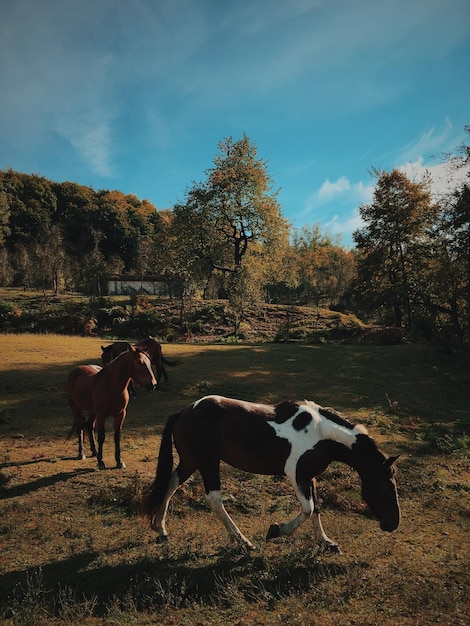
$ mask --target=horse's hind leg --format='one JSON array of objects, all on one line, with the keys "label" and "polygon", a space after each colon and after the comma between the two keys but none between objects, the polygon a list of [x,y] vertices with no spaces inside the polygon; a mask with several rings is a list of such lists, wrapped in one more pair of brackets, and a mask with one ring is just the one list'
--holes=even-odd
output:
[{"label": "horse's hind leg", "polygon": [[166,517],[170,500],[181,484],[178,473],[178,470],[174,470],[171,475],[166,495],[161,503],[157,513],[152,521],[152,527],[157,531],[157,543],[162,543],[168,539],[168,533],[166,529]]},{"label": "horse's hind leg", "polygon": [[89,440],[91,453],[92,458],[97,456],[97,451],[94,433],[94,428],[93,430],[95,415],[90,415],[86,423],[86,428]]},{"label": "horse's hind leg", "polygon": [[157,543],[162,543],[168,539],[168,535],[165,522],[169,504],[171,498],[180,486],[187,481],[194,472],[196,468],[195,466],[189,466],[185,467],[181,462],[178,466],[171,474],[166,493],[160,505],[156,514],[151,521],[151,527],[157,531]]},{"label": "horse's hind leg", "polygon": [[81,424],[77,426],[78,446],[78,451],[77,460],[82,460],[86,459],[86,455],[84,449],[84,428],[82,424]]},{"label": "horse's hind leg", "polygon": [[78,444],[78,451],[77,460],[85,460],[86,456],[84,449],[84,427],[85,429],[84,415],[81,409],[75,408],[72,411],[75,428],[77,432]]},{"label": "horse's hind leg", "polygon": [[200,471],[205,486],[206,494],[206,500],[214,513],[217,515],[227,530],[232,540],[249,549],[254,549],[253,545],[241,532],[227,512],[223,504],[220,488],[220,481],[219,462],[210,465],[212,466],[199,467]]}]

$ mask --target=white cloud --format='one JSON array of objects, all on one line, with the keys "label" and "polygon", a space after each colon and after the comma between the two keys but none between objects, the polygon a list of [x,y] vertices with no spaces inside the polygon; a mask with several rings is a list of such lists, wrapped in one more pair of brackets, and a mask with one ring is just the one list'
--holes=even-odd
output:
[{"label": "white cloud", "polygon": [[430,177],[430,186],[433,197],[437,200],[452,191],[461,187],[465,182],[469,182],[468,178],[470,171],[470,167],[463,167],[458,169],[452,168],[446,163],[431,163],[425,164],[423,157],[419,157],[417,160],[403,164],[399,168],[412,182],[419,182],[423,180],[427,177]]},{"label": "white cloud", "polygon": [[332,234],[341,235],[343,244],[349,247],[353,245],[352,236],[353,232],[363,227],[364,223],[359,214],[358,208],[354,208],[350,213],[343,217],[336,214],[327,222],[325,226]]},{"label": "white cloud", "polygon": [[331,204],[353,206],[359,205],[369,201],[371,197],[373,189],[372,185],[368,186],[361,181],[353,184],[347,177],[343,176],[332,182],[327,178],[318,190],[317,190],[307,199],[303,213],[309,213],[318,208]]},{"label": "white cloud", "polygon": [[346,191],[350,190],[351,187],[350,182],[344,175],[343,177],[339,178],[336,182],[332,183],[327,179],[325,180],[317,194],[318,198],[322,199],[329,200],[335,197],[335,196],[343,194]]}]

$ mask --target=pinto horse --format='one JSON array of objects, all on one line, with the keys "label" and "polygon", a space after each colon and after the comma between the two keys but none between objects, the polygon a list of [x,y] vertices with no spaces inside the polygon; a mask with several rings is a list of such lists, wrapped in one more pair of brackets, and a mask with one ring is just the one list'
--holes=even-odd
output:
[{"label": "pinto horse", "polygon": [[[157,383],[151,365],[149,356],[144,352],[131,348],[103,368],[96,365],[81,365],[74,368],[70,373],[67,380],[67,395],[73,418],[73,425],[69,435],[76,429],[78,436],[78,444],[79,448],[78,459],[85,459],[83,444],[84,430],[88,433],[92,455],[97,457],[99,469],[105,469],[103,458],[103,445],[105,438],[105,421],[107,417],[112,416],[114,420],[115,459],[117,468],[126,468],[121,458],[120,445],[121,431],[126,415],[129,398],[128,385],[131,378],[151,392],[155,390]],[[98,450],[96,446],[93,431],[94,425],[97,431],[98,439]],[[84,420],[84,413],[88,413],[88,418]]]},{"label": "pinto horse", "polygon": [[[257,404],[214,395],[204,397],[168,418],[162,437],[155,479],[142,504],[142,512],[157,533],[157,542],[167,540],[165,519],[170,499],[176,490],[198,469],[202,477],[207,502],[226,528],[231,538],[247,548],[253,548],[252,544],[241,532],[224,508],[220,490],[220,462],[223,461],[236,468],[251,473],[269,475],[284,475],[289,478],[302,509],[292,520],[270,525],[266,540],[293,533],[305,520],[311,517],[317,544],[332,551],[339,551],[337,544],[328,537],[322,527],[316,494],[315,477],[326,469],[331,461],[342,461],[357,471],[362,483],[362,496],[380,522],[381,530],[392,532],[398,527],[400,516],[396,487],[394,463],[398,457],[388,457],[382,453],[363,425],[354,426],[332,409],[322,407],[310,401],[288,401],[275,405]],[[179,465],[173,471],[173,442],[179,456]]]}]

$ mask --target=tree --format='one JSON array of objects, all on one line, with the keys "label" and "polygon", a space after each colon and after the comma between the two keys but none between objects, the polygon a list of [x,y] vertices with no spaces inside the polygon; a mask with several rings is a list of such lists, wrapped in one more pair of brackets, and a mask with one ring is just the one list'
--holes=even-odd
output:
[{"label": "tree", "polygon": [[358,253],[358,278],[356,286],[356,295],[364,310],[379,313],[398,327],[410,327],[413,322],[414,306],[419,298],[420,278],[420,259],[430,243],[429,237],[432,228],[436,223],[439,207],[432,203],[428,178],[418,182],[411,182],[404,173],[395,169],[391,172],[373,170],[378,179],[372,204],[360,206],[359,213],[366,225],[352,234]]},{"label": "tree", "polygon": [[6,238],[6,244],[10,251],[14,250],[16,246],[20,244],[27,247],[34,243],[37,237],[49,228],[56,210],[56,199],[50,181],[40,176],[23,174],[9,170],[0,174],[0,180],[3,198],[3,202],[7,203],[9,213],[8,218],[8,234]]},{"label": "tree", "polygon": [[[460,172],[463,168],[467,173],[467,180],[458,188],[444,196],[442,203],[443,210],[440,223],[435,235],[437,253],[440,263],[436,264],[436,274],[438,281],[438,292],[441,298],[436,301],[442,303],[442,297],[446,295],[445,308],[440,307],[440,311],[449,316],[452,335],[461,342],[470,339],[470,185],[468,181],[470,177],[470,146],[464,144],[459,147],[457,154],[449,154],[445,155],[451,181],[453,173]],[[470,134],[470,125],[464,129]]]},{"label": "tree", "polygon": [[333,237],[328,233],[322,233],[320,225],[316,224],[312,227],[305,226],[301,229],[294,231],[292,244],[293,252],[292,265],[294,269],[295,284],[302,299],[307,302],[313,302],[319,307],[322,300],[335,301],[346,291],[353,277],[355,269],[354,255],[341,247],[339,237]]},{"label": "tree", "polygon": [[47,233],[44,233],[42,237],[38,239],[34,247],[34,255],[36,263],[36,271],[38,280],[44,292],[50,286],[56,295],[58,293],[61,283],[65,283],[67,271],[67,259],[64,250],[64,244],[61,229],[57,224],[53,224]]},{"label": "tree", "polygon": [[207,281],[214,272],[223,278],[227,292],[239,302],[241,294],[254,293],[247,287],[253,273],[245,270],[255,262],[259,271],[262,267],[267,275],[278,265],[281,257],[288,244],[289,225],[282,216],[276,193],[272,188],[272,181],[267,171],[267,164],[258,158],[257,150],[245,134],[240,140],[226,139],[218,144],[219,151],[214,159],[214,167],[206,172],[207,178],[204,182],[194,185],[187,194],[185,204],[175,205],[173,227],[181,255],[187,259],[186,265],[204,272]]},{"label": "tree", "polygon": [[7,194],[2,188],[3,186],[0,181],[0,246],[3,246],[5,242],[7,237],[10,233],[9,223],[10,213]]}]

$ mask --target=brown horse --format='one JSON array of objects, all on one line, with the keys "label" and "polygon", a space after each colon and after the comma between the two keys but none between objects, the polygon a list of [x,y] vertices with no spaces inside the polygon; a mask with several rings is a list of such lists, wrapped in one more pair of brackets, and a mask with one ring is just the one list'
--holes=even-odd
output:
[{"label": "brown horse", "polygon": [[162,377],[162,375],[166,383],[169,380],[165,365],[173,367],[179,364],[179,361],[171,361],[164,357],[161,344],[151,337],[149,337],[138,341],[135,345],[136,349],[144,350],[149,355],[152,364],[155,368],[157,375],[157,380],[159,384]]},{"label": "brown horse", "polygon": [[[206,396],[169,417],[162,436],[155,481],[143,501],[142,512],[156,531],[159,543],[167,539],[165,520],[169,502],[174,492],[198,469],[204,482],[207,502],[222,522],[232,539],[249,548],[253,547],[249,539],[245,537],[225,510],[220,490],[220,462],[224,461],[234,467],[250,473],[269,475],[286,475],[291,482],[301,507],[300,512],[291,520],[270,526],[266,540],[292,534],[306,519],[311,518],[318,544],[331,550],[338,551],[337,544],[326,535],[321,524],[315,488],[315,478],[333,461],[342,461],[358,472],[362,485],[362,496],[380,522],[381,529],[390,532],[398,528],[400,517],[395,478],[395,457],[387,457],[368,434],[364,426],[352,424],[335,411],[322,407],[311,401],[289,401],[274,405],[257,404],[219,396]],[[173,470],[173,444],[178,453],[179,465]]]},{"label": "brown horse", "polygon": [[[120,445],[120,438],[129,400],[128,384],[131,379],[148,390],[153,391],[158,385],[152,370],[149,356],[145,352],[132,348],[103,368],[96,365],[81,365],[74,368],[70,373],[67,380],[67,395],[73,418],[73,425],[69,435],[76,429],[78,435],[79,459],[85,459],[83,444],[84,432],[87,431],[89,437],[92,455],[97,457],[99,469],[104,469],[105,465],[103,461],[103,445],[105,438],[105,421],[107,417],[112,416],[114,420],[115,459],[117,468],[126,468],[121,458]],[[93,427],[95,427],[98,435],[98,450],[94,441]],[[84,412],[89,415],[84,421]]]},{"label": "brown horse", "polygon": [[[163,376],[166,383],[169,380],[165,365],[173,367],[179,364],[179,361],[171,361],[163,356],[161,344],[151,337],[137,341],[134,347],[140,350],[144,350],[149,355],[152,365],[155,367],[158,384]],[[107,346],[101,346],[102,353],[101,357],[103,365],[108,364],[120,354],[131,349],[131,344],[127,342],[115,342]],[[132,397],[132,387],[130,391]]]}]

